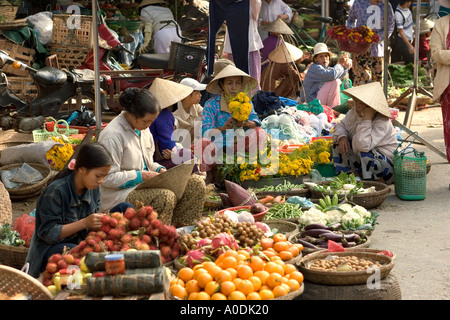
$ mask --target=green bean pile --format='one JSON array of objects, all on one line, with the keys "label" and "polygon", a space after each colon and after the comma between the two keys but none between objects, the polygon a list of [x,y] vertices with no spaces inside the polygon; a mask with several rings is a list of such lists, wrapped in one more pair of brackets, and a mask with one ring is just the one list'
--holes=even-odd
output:
[{"label": "green bean pile", "polygon": [[289,181],[285,180],[283,184],[279,184],[274,186],[272,185],[267,185],[261,188],[256,189],[255,191],[258,192],[274,192],[289,191],[295,189],[302,189],[306,186],[303,184],[299,184],[301,185],[294,184]]},{"label": "green bean pile", "polygon": [[301,212],[301,207],[299,204],[285,203],[279,203],[281,204],[277,204],[270,208],[264,218],[266,220],[288,219],[297,218],[301,215],[302,211]]}]

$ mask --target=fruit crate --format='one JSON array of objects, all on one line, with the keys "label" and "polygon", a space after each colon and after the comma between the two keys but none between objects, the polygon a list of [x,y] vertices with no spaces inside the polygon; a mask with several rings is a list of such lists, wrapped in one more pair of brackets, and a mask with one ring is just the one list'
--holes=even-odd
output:
[{"label": "fruit crate", "polygon": [[[92,27],[92,17],[90,16],[77,15],[55,14],[53,17],[53,29],[52,36],[51,45],[57,45],[72,46],[92,48],[93,46],[93,39],[91,27]],[[79,21],[81,25],[76,26],[77,21]]]},{"label": "fruit crate", "polygon": [[[21,46],[11,41],[2,39],[0,42],[0,49],[8,53],[10,57],[14,59],[22,62],[31,67],[34,62],[35,50],[33,49]],[[29,76],[29,72],[27,70],[19,69],[14,69],[12,65],[5,65],[2,69],[3,72],[8,75],[19,76],[25,77]]]},{"label": "fruit crate", "polygon": [[69,46],[57,45],[52,45],[49,47],[50,55],[57,54],[58,63],[60,68],[66,68],[68,69],[73,68],[77,68],[82,65],[85,60],[91,49],[86,47]]},{"label": "fruit crate", "polygon": [[38,89],[36,85],[35,84],[33,79],[29,77],[25,78],[21,77],[8,77],[9,89],[20,98],[24,100],[31,100],[36,97],[37,97],[38,93]]}]

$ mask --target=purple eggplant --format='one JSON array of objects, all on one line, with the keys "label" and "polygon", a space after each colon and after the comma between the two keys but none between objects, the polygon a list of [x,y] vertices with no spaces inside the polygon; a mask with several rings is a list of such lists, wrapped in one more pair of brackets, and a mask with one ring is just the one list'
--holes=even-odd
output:
[{"label": "purple eggplant", "polygon": [[304,231],[314,229],[319,229],[332,230],[332,228],[322,224],[317,223],[313,223],[308,225],[307,225],[302,229],[306,230]]}]

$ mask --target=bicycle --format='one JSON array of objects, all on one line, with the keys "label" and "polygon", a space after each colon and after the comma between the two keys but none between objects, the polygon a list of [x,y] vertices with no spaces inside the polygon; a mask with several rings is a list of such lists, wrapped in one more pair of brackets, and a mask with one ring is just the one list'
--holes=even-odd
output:
[{"label": "bicycle", "polygon": [[[319,37],[316,39],[301,27],[295,23],[299,12],[308,13],[316,12],[312,9],[306,8],[300,8],[296,10],[293,8],[293,17],[288,25],[290,27],[294,34],[287,37],[293,42],[298,48],[301,44],[309,53],[314,54],[310,48],[311,47],[318,43],[326,43],[328,46],[330,39],[327,33],[328,25],[334,22],[331,17],[326,17],[318,16],[313,19],[322,23],[322,27],[319,33]],[[336,47],[333,43],[331,46]]]}]

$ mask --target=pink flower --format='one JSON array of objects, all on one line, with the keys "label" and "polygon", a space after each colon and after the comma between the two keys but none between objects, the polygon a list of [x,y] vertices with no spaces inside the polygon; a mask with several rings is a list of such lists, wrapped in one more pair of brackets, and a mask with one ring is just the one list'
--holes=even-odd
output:
[{"label": "pink flower", "polygon": [[74,170],[75,169],[76,159],[73,159],[69,162],[68,167],[70,170]]}]

